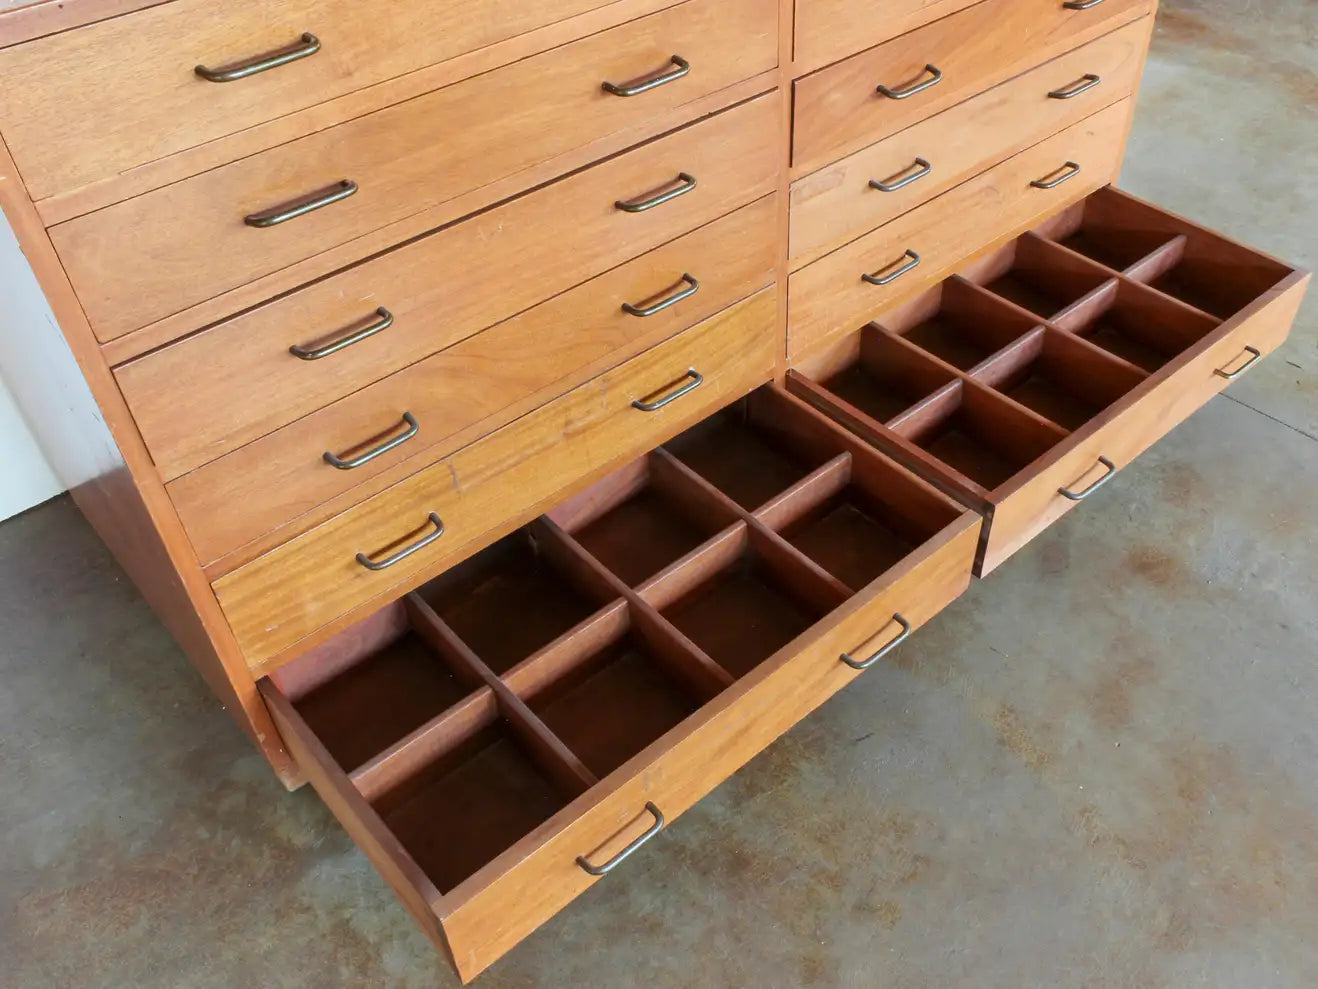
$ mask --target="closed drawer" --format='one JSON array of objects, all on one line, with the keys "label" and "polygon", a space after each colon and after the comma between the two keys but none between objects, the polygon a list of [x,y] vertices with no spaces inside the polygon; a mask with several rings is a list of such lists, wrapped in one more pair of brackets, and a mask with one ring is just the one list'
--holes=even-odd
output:
[{"label": "closed drawer", "polygon": [[1060,0],[989,0],[798,80],[795,84],[793,166],[808,172],[853,150],[872,143],[1151,11],[1150,0],[1109,0],[1085,10],[1068,10]]},{"label": "closed drawer", "polygon": [[[442,0],[394,0],[387,12],[350,0],[227,0],[220,15],[211,0],[179,0],[0,51],[0,127],[33,198],[40,199],[116,175],[177,152],[603,5],[605,0],[533,0],[504,6],[495,17],[480,5]],[[199,64],[215,69],[238,67],[279,53],[294,57],[286,63],[232,82],[210,82],[194,69]],[[310,33],[317,45],[301,40]]]},{"label": "closed drawer", "polygon": [[[434,457],[463,444],[769,285],[773,281],[777,199],[770,196],[371,385],[170,483],[168,489],[200,558],[205,564],[409,458]],[[519,263],[530,268],[537,262],[523,255]]]},{"label": "closed drawer", "polygon": [[790,249],[794,265],[804,264],[952,188],[979,173],[1113,103],[1130,96],[1136,86],[1148,44],[1152,18],[1145,18],[927,119],[792,184]]},{"label": "closed drawer", "polygon": [[[690,0],[684,4],[295,141],[51,228],[51,235],[99,340],[108,340],[486,184],[679,107],[773,67],[776,62],[774,0]],[[672,81],[630,98],[604,91],[602,82],[624,83],[661,74]],[[674,54],[691,68],[678,78]],[[327,204],[299,216],[299,210]]]},{"label": "closed drawer", "polygon": [[977,573],[987,574],[1062,514],[1100,490],[1120,469],[1280,343],[1290,331],[1309,276],[1108,187],[900,309],[882,315],[871,327],[793,372],[792,389],[989,516]]},{"label": "closed drawer", "polygon": [[262,682],[262,690],[304,771],[467,981],[627,858],[773,740],[953,601],[968,586],[980,519],[785,394],[769,386],[440,577],[336,642],[296,660]]},{"label": "closed drawer", "polygon": [[834,333],[849,331],[907,296],[936,283],[977,252],[1007,238],[1107,183],[1118,167],[1122,139],[1130,114],[1129,99],[1103,110],[790,275],[789,320],[789,351],[794,355],[806,352]]},{"label": "closed drawer", "polygon": [[[772,191],[777,169],[778,110],[772,98],[762,98],[692,126],[254,310],[116,369],[116,377],[155,463],[169,481],[622,262],[635,257]],[[679,173],[693,175],[697,185],[686,194],[643,213],[625,213],[615,203],[681,187]],[[299,359],[290,348],[315,353],[381,322],[380,307],[393,321],[385,330],[318,360]]]},{"label": "closed drawer", "polygon": [[[438,462],[214,582],[213,588],[252,669],[260,670],[292,644],[380,598],[408,589],[522,522],[571,485],[660,442],[697,417],[749,390],[770,375],[775,353],[776,292],[766,291],[570,392],[534,413]],[[425,547],[382,569],[378,563],[420,544]]]},{"label": "closed drawer", "polygon": [[880,4],[857,4],[849,0],[797,0],[794,59],[798,73],[815,69],[964,9],[982,0],[888,0]]}]

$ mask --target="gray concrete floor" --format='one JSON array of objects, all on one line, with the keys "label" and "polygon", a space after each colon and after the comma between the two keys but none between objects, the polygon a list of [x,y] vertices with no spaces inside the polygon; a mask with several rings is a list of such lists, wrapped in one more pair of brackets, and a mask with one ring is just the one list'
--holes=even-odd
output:
[{"label": "gray concrete floor", "polygon": [[[1318,985],[1318,497],[1318,299],[1312,299],[1290,344],[944,614],[891,663],[865,676],[675,824],[618,874],[594,888],[482,977],[483,986],[1252,987]],[[0,525],[0,986],[449,986],[455,981],[313,793],[286,794],[226,717],[65,499]],[[1310,0],[1166,0],[1123,186],[1311,268],[1318,262],[1318,122],[1318,5]]]}]

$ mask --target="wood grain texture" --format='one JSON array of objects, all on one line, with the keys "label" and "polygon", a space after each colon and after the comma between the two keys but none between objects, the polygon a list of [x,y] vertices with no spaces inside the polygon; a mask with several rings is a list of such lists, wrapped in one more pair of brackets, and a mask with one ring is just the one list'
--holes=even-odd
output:
[{"label": "wood grain texture", "polygon": [[[989,0],[796,81],[793,167],[808,172],[853,150],[872,143],[1039,64],[1102,35],[1150,11],[1151,0],[1108,0],[1087,10],[1067,10],[1056,0]],[[925,66],[934,65],[942,74],[941,83],[901,101],[887,98],[875,91],[880,83],[896,90],[933,78]]]},{"label": "wood grain texture", "polygon": [[849,0],[796,0],[796,29],[794,53],[794,70],[799,76],[864,49],[904,34],[931,22],[955,13],[982,0],[887,0],[883,3],[857,4]]},{"label": "wood grain texture", "polygon": [[[770,192],[776,173],[773,99],[764,97],[601,164],[115,369],[116,374],[161,473],[170,480],[593,276]],[[300,361],[288,349],[336,337],[368,321],[379,307],[386,307],[396,319],[392,328],[325,360]],[[694,192],[648,213],[633,215],[616,210],[614,202],[663,185],[685,170],[700,181]]]},{"label": "wood grain texture", "polygon": [[[54,227],[51,234],[100,340],[109,340],[546,160],[705,97],[772,68],[777,61],[776,30],[766,18],[774,0],[692,1],[420,97]],[[344,181],[356,181],[360,190],[348,199],[276,227],[257,229],[243,223],[245,216],[281,206]],[[630,100],[602,91],[602,80],[628,81],[664,69],[674,52],[684,52],[694,68],[688,76]]]}]

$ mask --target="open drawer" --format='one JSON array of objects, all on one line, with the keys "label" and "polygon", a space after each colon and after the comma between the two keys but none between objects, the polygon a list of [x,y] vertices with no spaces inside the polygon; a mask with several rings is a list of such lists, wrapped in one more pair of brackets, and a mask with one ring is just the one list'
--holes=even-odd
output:
[{"label": "open drawer", "polygon": [[798,360],[787,381],[790,390],[986,516],[976,573],[984,576],[1066,511],[1098,491],[1114,474],[1285,339],[1296,315],[1309,275],[1109,187],[1099,191],[1025,235],[852,334]]},{"label": "open drawer", "polygon": [[466,981],[476,975],[781,734],[945,607],[969,585],[981,518],[776,386],[765,386],[260,682],[285,740],[308,778]]}]

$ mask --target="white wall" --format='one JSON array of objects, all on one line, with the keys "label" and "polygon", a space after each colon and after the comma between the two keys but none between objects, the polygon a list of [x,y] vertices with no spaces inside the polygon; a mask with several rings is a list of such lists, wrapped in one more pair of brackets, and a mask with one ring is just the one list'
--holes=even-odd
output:
[{"label": "white wall", "polygon": [[[48,499],[59,493],[63,489],[47,464],[14,402],[4,381],[0,379],[0,520],[6,519]],[[5,296],[4,286],[0,284],[0,299]]]}]

